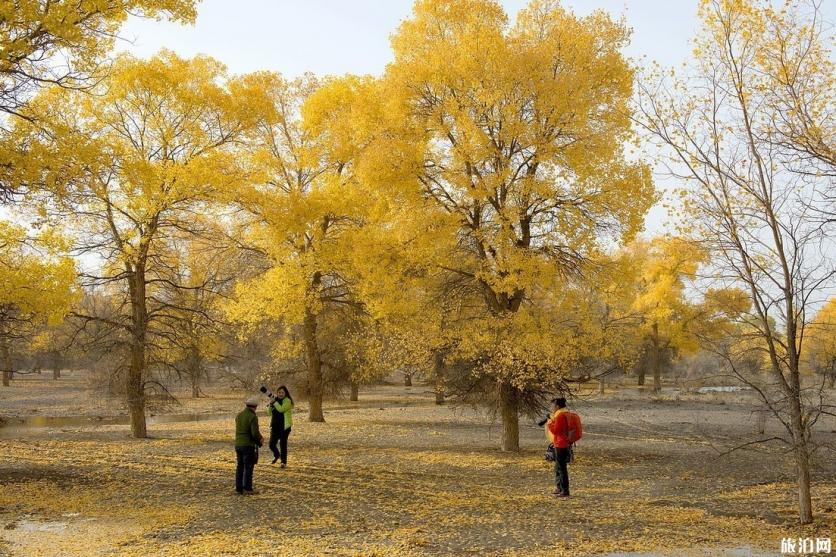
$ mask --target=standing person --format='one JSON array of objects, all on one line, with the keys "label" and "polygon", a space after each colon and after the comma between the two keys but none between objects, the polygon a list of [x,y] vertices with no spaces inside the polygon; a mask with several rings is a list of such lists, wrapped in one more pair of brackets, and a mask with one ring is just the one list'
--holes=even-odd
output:
[{"label": "standing person", "polygon": [[271,432],[270,436],[269,447],[274,456],[272,463],[275,464],[281,458],[281,468],[285,468],[287,463],[287,444],[292,425],[292,416],[293,400],[286,386],[282,385],[276,391],[276,396],[271,401],[268,407],[268,414],[271,418]]},{"label": "standing person", "polygon": [[568,466],[571,456],[571,443],[569,436],[568,410],[565,398],[560,397],[553,400],[553,414],[546,424],[546,431],[549,438],[554,447],[555,463],[555,489],[553,494],[558,497],[569,497],[569,483]]},{"label": "standing person", "polygon": [[235,427],[235,446],[237,462],[236,469],[236,490],[238,494],[253,494],[253,474],[257,456],[257,448],[263,444],[263,437],[260,433],[258,425],[258,419],[255,412],[258,405],[258,398],[252,397],[246,401],[246,408],[236,416]]}]

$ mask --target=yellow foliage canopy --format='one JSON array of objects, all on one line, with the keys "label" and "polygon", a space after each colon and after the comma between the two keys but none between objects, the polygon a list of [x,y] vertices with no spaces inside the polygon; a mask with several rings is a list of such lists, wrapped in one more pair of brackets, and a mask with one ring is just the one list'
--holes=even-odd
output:
[{"label": "yellow foliage canopy", "polygon": [[0,336],[3,342],[32,333],[35,326],[42,324],[55,325],[61,321],[77,298],[75,287],[76,271],[74,260],[59,253],[65,244],[60,238],[46,234],[39,238],[30,239],[23,228],[0,220]]}]

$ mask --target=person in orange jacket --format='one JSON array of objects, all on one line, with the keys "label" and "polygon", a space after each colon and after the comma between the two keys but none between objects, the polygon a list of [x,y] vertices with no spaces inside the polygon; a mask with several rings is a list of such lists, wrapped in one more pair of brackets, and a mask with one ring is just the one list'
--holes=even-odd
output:
[{"label": "person in orange jacket", "polygon": [[553,400],[553,414],[545,425],[547,437],[554,448],[555,462],[555,489],[553,493],[556,497],[569,497],[569,485],[568,466],[571,456],[571,443],[568,437],[567,403],[565,398],[560,397]]}]

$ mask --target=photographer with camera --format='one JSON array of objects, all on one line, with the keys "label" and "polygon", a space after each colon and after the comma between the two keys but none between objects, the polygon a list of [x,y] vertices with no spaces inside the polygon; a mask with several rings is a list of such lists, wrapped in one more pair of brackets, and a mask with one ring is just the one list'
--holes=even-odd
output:
[{"label": "photographer with camera", "polygon": [[547,452],[547,460],[553,460],[555,464],[555,489],[553,493],[556,497],[569,497],[569,484],[568,465],[571,461],[573,444],[582,437],[582,429],[580,417],[567,409],[567,403],[565,397],[558,397],[553,400],[553,413],[548,419],[541,421],[540,425],[545,424],[546,434],[550,442]]},{"label": "photographer with camera", "polygon": [[258,455],[258,449],[263,443],[263,437],[260,433],[256,411],[258,404],[258,398],[252,397],[246,401],[246,408],[236,416],[235,425],[235,446],[237,462],[236,467],[236,490],[238,494],[254,494],[253,485],[253,474]]},{"label": "photographer with camera", "polygon": [[268,414],[271,419],[271,431],[269,445],[268,445],[274,456],[272,463],[275,464],[281,458],[281,468],[285,468],[287,463],[287,445],[292,425],[292,416],[293,400],[286,386],[282,385],[276,391],[275,395],[269,391],[266,387],[262,386],[260,390],[270,398],[270,402],[268,406]]}]

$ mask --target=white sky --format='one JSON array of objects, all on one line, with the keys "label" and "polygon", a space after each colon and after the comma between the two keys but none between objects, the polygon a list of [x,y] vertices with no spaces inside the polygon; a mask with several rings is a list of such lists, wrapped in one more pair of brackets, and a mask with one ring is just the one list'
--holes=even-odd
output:
[{"label": "white sky", "polygon": [[[197,54],[208,54],[226,64],[232,73],[244,73],[256,70],[274,70],[290,78],[309,71],[319,75],[380,74],[391,59],[389,38],[401,21],[411,15],[412,0],[220,0],[203,0],[198,6],[198,18],[194,27],[133,18],[124,25],[121,35],[125,40],[117,49],[126,50],[146,58],[165,47],[187,57]],[[691,48],[689,43],[697,28],[696,16],[698,0],[564,0],[563,4],[581,15],[600,8],[616,16],[624,15],[633,30],[632,41],[625,54],[633,58],[646,57],[667,66],[678,66],[690,56]],[[648,233],[661,233],[667,220],[664,209],[657,206],[648,215],[646,228]],[[501,4],[512,18],[529,0],[502,0]],[[822,4],[826,20],[836,21],[836,1],[828,0]],[[664,188],[664,180],[657,178],[657,187]]]},{"label": "white sky", "polygon": [[[145,58],[165,46],[187,57],[199,53],[208,54],[224,62],[234,74],[261,69],[276,70],[290,77],[309,71],[319,74],[379,74],[391,57],[389,38],[400,22],[411,14],[413,0],[204,0],[198,6],[198,20],[192,27],[133,18],[123,28],[121,35],[134,44],[123,43],[122,48]],[[688,41],[695,31],[697,0],[564,0],[564,4],[582,15],[601,8],[616,16],[624,14],[634,31],[633,42],[627,51],[630,56],[645,55],[667,65],[680,63],[689,53]],[[527,0],[502,0],[501,4],[512,18]]]}]

